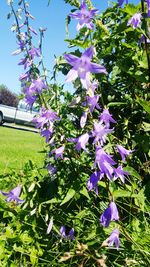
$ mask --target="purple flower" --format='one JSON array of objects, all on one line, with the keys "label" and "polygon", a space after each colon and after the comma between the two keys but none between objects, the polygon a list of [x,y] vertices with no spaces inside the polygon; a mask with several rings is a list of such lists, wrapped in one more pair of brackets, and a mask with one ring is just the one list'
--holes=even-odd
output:
[{"label": "purple flower", "polygon": [[[141,38],[140,38],[138,43],[141,44],[139,43],[145,42],[145,38],[146,38],[146,42],[149,44],[150,43],[150,39],[148,38],[145,37],[147,36],[142,35]],[[147,34],[150,35],[150,32]]]},{"label": "purple flower", "polygon": [[95,171],[90,177],[87,183],[88,189],[90,191],[94,189],[95,189],[97,195],[98,193],[98,181],[102,179],[104,175],[103,173]]},{"label": "purple flower", "polygon": [[107,74],[106,68],[101,65],[94,63],[91,62],[91,60],[94,54],[94,48],[92,45],[91,47],[85,50],[85,51],[80,58],[71,54],[65,54],[64,57],[69,64],[74,67],[68,72],[66,79],[66,82],[70,82],[74,80],[78,77],[79,77],[84,88],[88,89],[88,87],[90,83],[90,73],[103,73]]},{"label": "purple flower", "polygon": [[90,112],[92,113],[93,112],[95,108],[100,109],[100,107],[98,103],[99,99],[99,95],[95,95],[92,97],[88,96],[87,99],[88,103],[90,107]]},{"label": "purple flower", "polygon": [[19,47],[20,47],[21,51],[23,50],[25,46],[25,42],[22,40],[21,39],[18,43]]},{"label": "purple flower", "polygon": [[106,127],[109,128],[110,126],[110,122],[115,123],[117,122],[112,118],[112,114],[110,114],[108,109],[104,109],[100,116],[99,115],[100,121],[100,122],[105,123]]},{"label": "purple flower", "polygon": [[24,65],[24,69],[25,69],[31,66],[33,62],[31,62],[33,61],[28,58],[23,58],[19,61],[18,65]]},{"label": "purple flower", "polygon": [[92,81],[94,82],[89,83],[88,87],[87,92],[90,97],[94,97],[94,93],[95,91],[98,87],[98,81],[96,80]]},{"label": "purple flower", "polygon": [[124,146],[119,145],[115,146],[117,147],[117,149],[121,156],[123,162],[124,161],[126,160],[126,156],[130,155],[133,151],[134,150],[128,150],[123,147]]},{"label": "purple flower", "polygon": [[87,133],[86,133],[82,135],[77,138],[76,137],[76,142],[77,142],[75,147],[76,149],[76,150],[80,151],[82,149],[86,151],[87,151],[86,147],[85,147],[88,142],[89,138],[89,134]]},{"label": "purple flower", "polygon": [[111,247],[115,244],[116,248],[118,249],[120,244],[119,237],[119,229],[117,228],[114,230],[113,230],[111,234],[107,240],[108,246]]},{"label": "purple flower", "polygon": [[57,169],[56,167],[55,167],[50,164],[48,164],[47,167],[47,169],[50,175],[52,175],[56,173]]},{"label": "purple flower", "polygon": [[6,200],[8,202],[14,201],[19,204],[23,203],[24,201],[25,200],[21,200],[19,197],[21,192],[21,186],[18,186],[16,187],[7,193],[8,192],[5,192],[1,191],[2,194],[7,197]]},{"label": "purple flower", "polygon": [[147,16],[150,17],[150,0],[146,0],[147,4],[148,10]]},{"label": "purple flower", "polygon": [[51,126],[51,123],[57,120],[61,120],[60,119],[57,115],[57,113],[49,109],[48,110],[44,108],[43,107],[40,111],[40,116],[33,119],[32,121],[38,124],[37,125],[36,127],[38,128],[42,128],[49,123]]},{"label": "purple flower", "polygon": [[24,73],[26,74],[21,74],[19,78],[20,81],[26,80],[30,79],[30,73],[28,72]]},{"label": "purple flower", "polygon": [[100,142],[101,146],[103,146],[103,145],[106,141],[106,135],[114,130],[112,129],[107,129],[106,126],[103,126],[100,121],[99,123],[95,122],[94,124],[94,130],[92,132],[92,136],[95,137],[93,144],[94,142],[94,144],[98,142]]},{"label": "purple flower", "polygon": [[25,99],[24,97],[25,102],[30,106],[28,107],[32,107],[32,106],[35,102],[37,100],[37,96],[35,94],[34,96],[29,94],[26,94]]},{"label": "purple flower", "polygon": [[36,57],[40,57],[41,55],[41,53],[40,48],[37,48],[33,47],[28,51],[30,52],[28,52],[32,59],[34,59]]},{"label": "purple flower", "polygon": [[105,153],[105,152],[101,147],[97,147],[96,150],[96,156],[94,164],[95,167],[96,165],[97,164],[101,172],[105,174],[109,180],[112,180],[112,176],[114,171],[113,167],[110,165],[115,165],[116,163],[112,158],[112,156]]},{"label": "purple flower", "polygon": [[53,225],[53,216],[50,220],[49,224],[48,225],[47,232],[45,233],[49,234],[51,232]]},{"label": "purple flower", "polygon": [[41,136],[46,138],[46,143],[48,143],[50,138],[52,135],[53,131],[52,127],[50,127],[47,129],[41,130]]},{"label": "purple flower", "polygon": [[60,230],[59,230],[62,237],[63,237],[70,240],[74,240],[75,238],[74,233],[74,229],[73,228],[68,232],[70,233],[66,234],[66,227],[65,226],[61,226]]},{"label": "purple flower", "polygon": [[129,20],[127,24],[128,26],[131,25],[132,25],[133,29],[137,28],[141,22],[141,17],[143,16],[139,13],[135,13],[133,17]]},{"label": "purple flower", "polygon": [[128,0],[118,0],[118,4],[120,8],[125,1],[127,5],[128,4]]},{"label": "purple flower", "polygon": [[29,87],[29,92],[32,93],[39,93],[40,94],[41,93],[43,89],[47,89],[48,87],[42,79],[39,78],[35,80],[32,80],[32,82],[30,86]]},{"label": "purple flower", "polygon": [[84,128],[85,125],[87,120],[87,112],[84,112],[80,119],[80,124],[81,128]]},{"label": "purple flower", "polygon": [[96,9],[88,10],[86,5],[85,1],[83,1],[80,7],[80,11],[79,11],[69,14],[70,17],[75,19],[79,20],[79,23],[78,23],[76,28],[78,32],[81,28],[86,27],[90,29],[93,29],[94,27],[94,25],[92,21],[93,17],[98,13],[98,10]]},{"label": "purple flower", "polygon": [[64,145],[56,149],[54,149],[51,153],[51,154],[55,154],[55,159],[61,158],[62,159],[63,159],[63,155],[65,146]]},{"label": "purple flower", "polygon": [[123,175],[129,175],[129,173],[123,170],[122,166],[117,167],[119,168],[114,168],[114,181],[118,178],[120,178],[123,183],[125,182],[125,176]]},{"label": "purple flower", "polygon": [[115,203],[116,202],[111,202],[108,207],[108,209],[107,207],[102,215],[101,214],[100,221],[103,226],[104,227],[108,227],[111,221],[114,221],[119,220],[119,216],[117,207]]}]

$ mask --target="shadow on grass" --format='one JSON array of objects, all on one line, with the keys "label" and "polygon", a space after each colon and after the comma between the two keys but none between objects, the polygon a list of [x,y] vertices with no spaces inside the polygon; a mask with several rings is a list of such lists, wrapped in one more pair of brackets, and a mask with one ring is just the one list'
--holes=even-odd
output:
[{"label": "shadow on grass", "polygon": [[4,127],[13,129],[23,131],[25,131],[37,133],[39,132],[38,129],[33,129],[29,127],[25,126],[22,127],[22,126],[15,124],[12,125],[7,123],[6,125],[6,123],[4,124],[0,127]]}]

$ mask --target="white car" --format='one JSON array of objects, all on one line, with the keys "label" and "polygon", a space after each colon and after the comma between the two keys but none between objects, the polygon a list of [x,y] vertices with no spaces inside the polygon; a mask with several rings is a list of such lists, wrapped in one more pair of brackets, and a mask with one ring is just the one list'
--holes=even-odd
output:
[{"label": "white car", "polygon": [[5,105],[0,104],[0,124],[2,124],[4,122],[11,122],[21,124],[30,125],[34,126],[34,124],[32,121],[33,118],[37,115],[38,111],[38,110],[34,105],[30,110],[28,106],[24,101],[20,101],[17,108],[13,107],[12,107]]}]

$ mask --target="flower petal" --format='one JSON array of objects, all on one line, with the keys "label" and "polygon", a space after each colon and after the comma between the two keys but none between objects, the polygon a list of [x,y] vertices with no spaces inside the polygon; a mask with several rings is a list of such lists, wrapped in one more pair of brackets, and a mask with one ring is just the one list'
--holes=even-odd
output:
[{"label": "flower petal", "polygon": [[70,82],[74,80],[78,77],[78,75],[77,71],[72,68],[68,73],[66,77],[66,81],[65,79],[66,82]]},{"label": "flower petal", "polygon": [[93,63],[91,63],[90,66],[90,71],[94,73],[103,73],[107,74],[106,68],[103,66],[99,64]]},{"label": "flower petal", "polygon": [[86,48],[85,52],[81,55],[87,57],[90,59],[92,59],[92,58],[94,54],[94,47],[92,46],[87,49]]},{"label": "flower petal", "polygon": [[79,59],[80,60],[77,56],[70,54],[64,54],[64,57],[69,64],[73,66],[77,63],[78,63]]}]

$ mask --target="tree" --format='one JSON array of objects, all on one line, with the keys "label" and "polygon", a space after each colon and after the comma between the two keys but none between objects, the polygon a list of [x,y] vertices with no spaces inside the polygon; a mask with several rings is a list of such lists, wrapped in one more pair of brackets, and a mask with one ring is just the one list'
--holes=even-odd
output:
[{"label": "tree", "polygon": [[2,84],[1,86],[0,84],[0,104],[6,105],[14,107],[17,107],[19,101],[18,96],[10,91],[7,87],[8,86],[6,86]]}]

